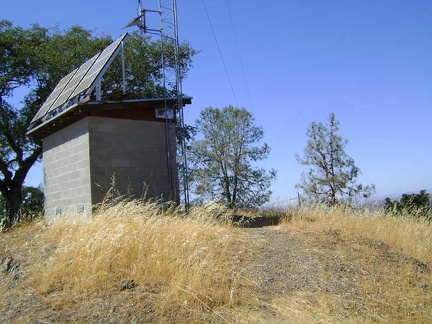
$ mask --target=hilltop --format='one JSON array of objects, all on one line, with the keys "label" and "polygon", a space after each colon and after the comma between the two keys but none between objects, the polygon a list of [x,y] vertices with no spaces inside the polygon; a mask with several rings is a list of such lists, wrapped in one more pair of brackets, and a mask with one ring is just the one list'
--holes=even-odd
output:
[{"label": "hilltop", "polygon": [[157,212],[153,208],[125,205],[103,213],[91,220],[61,221],[50,225],[40,222],[26,224],[0,235],[1,284],[0,321],[10,323],[57,323],[61,322],[106,323],[199,322],[228,323],[332,323],[336,322],[427,323],[432,322],[432,231],[431,224],[391,218],[378,214],[349,213],[338,210],[307,210],[283,212],[284,221],[280,225],[260,228],[237,228],[226,223],[220,210],[214,207],[201,209],[185,218],[173,211]]}]

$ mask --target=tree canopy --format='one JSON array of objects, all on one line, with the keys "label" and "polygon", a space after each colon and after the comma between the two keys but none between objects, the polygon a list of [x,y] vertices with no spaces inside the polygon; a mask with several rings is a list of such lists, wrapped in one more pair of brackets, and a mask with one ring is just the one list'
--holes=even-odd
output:
[{"label": "tree canopy", "polygon": [[336,118],[334,113],[330,113],[328,124],[312,122],[307,131],[308,138],[303,157],[296,155],[297,161],[301,164],[309,167],[308,172],[302,174],[302,181],[295,187],[302,190],[304,195],[310,200],[317,202],[321,202],[330,205],[334,205],[344,201],[351,203],[355,197],[360,196],[367,198],[375,191],[375,185],[365,186],[357,183],[357,178],[360,173],[360,169],[355,165],[354,160],[344,151],[348,141],[343,139],[338,133],[339,127],[339,122]]},{"label": "tree canopy", "polygon": [[[41,142],[27,137],[26,133],[31,121],[61,78],[102,50],[112,42],[111,36],[95,36],[94,32],[75,25],[64,31],[57,28],[44,28],[36,24],[27,29],[15,26],[9,21],[1,20],[0,25],[0,192],[6,201],[9,216],[4,226],[9,227],[15,219],[23,199],[22,187],[28,172],[35,162],[40,159],[42,151]],[[154,42],[138,33],[133,33],[126,44],[126,69],[127,99],[159,97],[164,90],[161,86],[161,47],[159,42]],[[122,77],[120,60],[118,58],[112,65],[105,75],[102,87],[104,91],[104,99],[113,99],[126,98],[120,90]],[[187,44],[182,44],[180,48],[181,62],[181,72],[185,75],[191,65],[191,58],[196,52]],[[17,98],[18,93],[22,94],[23,99]],[[172,60],[168,60],[168,64],[173,64]]]},{"label": "tree canopy", "polygon": [[[162,82],[163,76],[161,56],[161,41],[152,41],[150,37],[143,35],[137,31],[133,31],[125,45],[125,72],[126,90],[124,95],[122,88],[122,67],[120,57],[114,61],[104,76],[102,83],[102,100],[129,99],[152,98],[162,98],[165,94],[169,97],[176,97],[174,84],[166,84],[166,90]],[[192,64],[192,57],[198,52],[185,43],[179,44],[179,54],[180,74],[181,78],[185,78]],[[173,69],[175,65],[174,50],[172,43],[166,43],[164,46],[165,60],[164,64],[168,67]]]},{"label": "tree canopy", "polygon": [[230,207],[259,206],[269,201],[271,192],[269,189],[271,182],[276,176],[276,170],[267,171],[255,164],[267,158],[271,148],[265,143],[257,145],[262,140],[264,132],[262,128],[255,125],[255,121],[251,113],[245,109],[229,106],[222,109],[210,107],[203,110],[196,122],[197,131],[202,138],[193,140],[190,150],[191,174],[191,184],[194,189],[194,194],[202,200],[210,199],[224,202]]},{"label": "tree canopy", "polygon": [[400,200],[395,200],[393,202],[390,198],[386,198],[384,207],[387,212],[394,214],[408,214],[420,218],[424,218],[432,220],[432,200],[431,195],[425,190],[421,190],[419,193],[403,194]]}]

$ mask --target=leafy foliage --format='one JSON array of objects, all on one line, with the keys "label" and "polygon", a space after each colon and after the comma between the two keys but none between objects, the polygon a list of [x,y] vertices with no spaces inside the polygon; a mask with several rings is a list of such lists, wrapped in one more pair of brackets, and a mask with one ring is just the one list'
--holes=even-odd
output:
[{"label": "leafy foliage", "polygon": [[329,123],[325,125],[321,123],[312,122],[307,131],[308,140],[304,152],[304,157],[296,156],[298,162],[303,165],[311,167],[308,172],[302,174],[302,179],[301,183],[297,184],[296,188],[301,189],[308,199],[316,202],[320,202],[330,205],[335,205],[342,201],[346,201],[350,204],[356,196],[360,195],[367,199],[375,190],[374,185],[366,186],[357,183],[356,180],[361,170],[354,164],[354,160],[345,152],[345,147],[349,141],[343,139],[337,133],[339,129],[339,121],[337,121],[334,113],[329,114]]},{"label": "leafy foliage", "polygon": [[[167,97],[176,97],[176,90],[174,84],[166,84],[166,90],[163,86],[162,53],[162,46],[160,41],[151,41],[150,37],[144,36],[138,32],[133,32],[125,44],[125,82],[126,88],[125,94],[123,94],[122,83],[122,66],[120,56],[115,60],[107,71],[102,82],[103,100],[129,99],[150,98],[161,98],[167,95]],[[184,78],[192,64],[192,58],[197,52],[186,43],[179,44],[179,60],[181,77]],[[166,68],[174,69],[175,65],[175,60],[174,49],[171,42],[163,46],[165,63]]]},{"label": "leafy foliage", "polygon": [[417,194],[403,194],[400,200],[396,200],[392,201],[390,198],[386,198],[384,207],[387,212],[398,215],[406,214],[420,218],[424,218],[432,220],[432,199],[430,194],[425,191],[427,190],[422,190]]},{"label": "leafy foliage", "polygon": [[31,220],[37,217],[43,213],[44,207],[44,194],[43,190],[41,186],[37,187],[27,186],[23,186],[23,199],[21,209],[20,211],[23,219]]},{"label": "leafy foliage", "polygon": [[225,202],[229,207],[259,206],[268,201],[271,193],[269,189],[271,182],[276,176],[276,170],[267,171],[253,165],[267,158],[271,148],[265,143],[259,147],[254,145],[263,139],[263,128],[254,125],[254,117],[246,109],[229,106],[222,109],[210,107],[202,111],[196,123],[196,127],[203,138],[192,142],[190,150],[190,160],[192,165],[191,178],[195,194],[202,200],[213,200]]},{"label": "leafy foliage", "polygon": [[[22,187],[27,174],[33,164],[40,158],[42,152],[41,141],[27,138],[26,132],[33,117],[61,78],[96,53],[102,50],[110,41],[109,37],[94,38],[91,32],[75,26],[64,32],[55,28],[49,29],[34,25],[28,29],[14,26],[10,21],[0,21],[0,170],[0,192],[6,201],[8,212],[8,216],[5,223],[7,228],[16,220],[23,197],[23,191]],[[18,104],[15,95],[18,90],[26,93],[22,102]]]},{"label": "leafy foliage", "polygon": [[[18,219],[19,220],[32,220],[38,217],[43,213],[44,207],[44,194],[42,188],[40,187],[24,186],[22,189],[23,198]],[[6,222],[8,215],[8,207],[6,199],[0,194],[0,228],[3,228],[3,224]]]}]

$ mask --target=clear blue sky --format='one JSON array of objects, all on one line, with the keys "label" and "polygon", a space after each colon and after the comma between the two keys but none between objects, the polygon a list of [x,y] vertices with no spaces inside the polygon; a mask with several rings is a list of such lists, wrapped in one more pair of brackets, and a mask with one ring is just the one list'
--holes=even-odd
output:
[{"label": "clear blue sky", "polygon": [[[373,1],[369,0],[277,0],[271,1],[241,0],[178,0],[180,40],[187,40],[193,48],[201,51],[194,59],[194,65],[183,85],[184,92],[194,97],[193,104],[185,109],[186,123],[193,124],[200,111],[206,107],[241,106],[250,110],[256,118],[256,124],[264,128],[265,140],[273,150],[263,166],[278,169],[278,178],[272,187],[273,192],[272,201],[283,204],[296,196],[295,186],[305,168],[296,163],[295,153],[302,154],[307,139],[305,133],[311,121],[325,121],[332,111],[341,122],[340,134],[350,141],[346,149],[363,172],[358,181],[364,184],[375,183],[378,197],[432,188],[432,0]],[[67,28],[74,24],[97,30],[98,34],[108,33],[116,38],[123,33],[122,27],[137,15],[137,0],[84,0],[67,1],[49,0],[23,1],[3,1],[0,18],[12,20],[16,24],[26,28],[35,21],[46,28],[58,24],[60,28]],[[206,5],[238,103],[234,97],[202,2]],[[42,173],[40,165],[30,175],[26,184],[36,185],[42,182]],[[156,8],[157,0],[143,1],[147,10]]]}]

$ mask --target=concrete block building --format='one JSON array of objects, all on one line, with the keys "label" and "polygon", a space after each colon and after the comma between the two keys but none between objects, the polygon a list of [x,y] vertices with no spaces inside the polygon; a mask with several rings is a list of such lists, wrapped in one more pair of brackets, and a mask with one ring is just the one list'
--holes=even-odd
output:
[{"label": "concrete block building", "polygon": [[[155,197],[165,200],[179,201],[177,165],[176,158],[175,121],[158,118],[157,111],[164,101],[153,99],[129,102],[92,103],[77,105],[78,109],[56,119],[40,128],[33,130],[31,135],[43,138],[43,161],[45,197],[46,203],[45,216],[48,221],[57,215],[80,213],[91,214],[93,205],[102,202],[110,187],[114,176],[116,188],[122,194],[139,198],[146,194],[146,198]],[[191,99],[185,99],[186,104]]]},{"label": "concrete block building", "polygon": [[[59,84],[36,116],[28,135],[43,140],[43,159],[45,202],[45,218],[49,220],[59,215],[70,214],[82,214],[91,215],[93,206],[103,201],[115,177],[115,184],[120,193],[138,198],[147,193],[146,198],[154,197],[169,200],[179,201],[179,184],[176,157],[176,130],[175,109],[179,109],[177,100],[163,98],[115,101],[90,100],[90,94],[95,90],[92,84],[100,80],[100,76],[110,59],[115,53],[126,36],[123,36],[95,58],[93,64],[84,63],[84,65],[61,80]],[[183,105],[190,104],[192,98],[182,98]],[[92,71],[92,65],[99,66],[96,71]],[[84,83],[86,87],[79,87]]]}]

